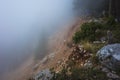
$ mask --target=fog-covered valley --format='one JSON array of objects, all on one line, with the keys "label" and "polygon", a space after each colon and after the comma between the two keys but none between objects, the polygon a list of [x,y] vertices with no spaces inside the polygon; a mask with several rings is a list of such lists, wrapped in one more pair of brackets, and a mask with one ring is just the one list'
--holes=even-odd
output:
[{"label": "fog-covered valley", "polygon": [[101,6],[104,5],[104,0],[98,0],[98,2],[92,1],[94,2],[92,2],[88,0],[85,1],[81,0],[0,0],[0,80],[1,80],[2,75],[10,72],[15,70],[16,69],[25,62],[28,58],[32,56],[33,57],[40,60],[42,58],[49,52],[47,52],[48,42],[49,37],[50,37],[55,34],[55,32],[59,31],[60,29],[66,27],[63,25],[69,24],[75,21],[76,17],[84,16],[93,14],[94,15],[100,15],[103,10],[105,6]]},{"label": "fog-covered valley", "polygon": [[[55,31],[62,27],[62,25],[66,24],[68,22],[73,18],[73,14],[74,14],[72,10],[73,8],[72,0],[31,0],[1,0],[0,3],[0,75],[1,75],[6,72],[8,72],[15,69],[31,55],[36,52],[36,49],[41,46],[44,46],[44,43],[47,43],[47,38],[52,35]],[[44,50],[43,53],[41,53],[39,50],[39,54],[43,54],[44,54]],[[41,47],[45,50],[46,47]],[[39,44],[43,43],[42,44],[42,45]],[[45,38],[46,40],[44,40]]]}]

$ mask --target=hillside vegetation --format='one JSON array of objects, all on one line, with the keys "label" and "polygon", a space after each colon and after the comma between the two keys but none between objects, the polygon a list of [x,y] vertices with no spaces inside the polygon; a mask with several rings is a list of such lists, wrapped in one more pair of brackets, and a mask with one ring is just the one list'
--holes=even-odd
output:
[{"label": "hillside vegetation", "polygon": [[[56,73],[54,70],[54,68],[50,70],[52,71],[53,76],[51,80],[107,80],[109,79],[106,74],[106,73],[101,70],[102,65],[100,63],[97,56],[96,55],[97,51],[101,48],[107,44],[118,43],[120,40],[119,33],[120,35],[120,24],[118,22],[114,21],[116,20],[112,17],[108,18],[105,18],[95,21],[94,20],[89,22],[83,23],[82,26],[80,26],[79,30],[75,33],[73,37],[73,41],[75,45],[74,49],[73,50],[72,54],[66,63],[66,65],[64,65],[62,70],[60,72]],[[78,46],[82,46],[83,52],[85,54],[81,55],[78,55],[81,54],[83,53],[80,53],[79,52],[82,51],[78,49],[79,48],[81,49],[82,48]],[[110,40],[108,37],[110,36],[106,33],[109,32],[111,32],[111,36]],[[79,50],[77,52],[77,49]],[[80,54],[76,54],[78,53],[79,53]]]},{"label": "hillside vegetation", "polygon": [[102,40],[100,39],[104,37],[106,42],[107,40],[107,32],[108,30],[111,31],[113,38],[113,43],[119,42],[120,39],[119,35],[120,33],[119,29],[120,31],[120,23],[114,21],[116,20],[112,17],[109,18],[104,18],[103,20],[96,22],[98,21],[94,22],[95,21],[91,22],[87,22],[85,23],[81,26],[80,27],[78,31],[77,31],[73,37],[74,44],[75,42],[76,44],[81,42],[82,41],[87,41],[92,42],[98,40]]}]

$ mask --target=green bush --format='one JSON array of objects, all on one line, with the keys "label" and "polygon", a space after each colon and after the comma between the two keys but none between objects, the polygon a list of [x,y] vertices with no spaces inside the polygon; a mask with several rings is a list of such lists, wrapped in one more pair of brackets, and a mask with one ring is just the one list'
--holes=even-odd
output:
[{"label": "green bush", "polygon": [[83,36],[81,31],[77,31],[75,34],[75,36],[73,38],[73,42],[77,44],[78,42],[79,44],[80,40],[82,40],[82,37],[84,40],[84,36]]},{"label": "green bush", "polygon": [[116,69],[118,70],[115,70],[117,75],[119,75],[120,77],[120,69]]},{"label": "green bush", "polygon": [[106,19],[106,24],[112,26],[110,25],[115,25],[116,24],[115,19],[113,16],[111,16]]},{"label": "green bush", "polygon": [[81,43],[84,49],[93,54],[96,54],[98,50],[99,50],[106,44],[101,43],[97,44],[94,44],[90,42],[86,41],[81,41]]},{"label": "green bush", "polygon": [[84,67],[80,68],[74,68],[71,70],[72,74],[70,76],[71,80],[107,80],[106,74],[100,70],[99,69],[91,68],[87,68]]},{"label": "green bush", "polygon": [[64,68],[61,72],[57,73],[54,73],[54,76],[49,80],[107,80],[107,77],[105,73],[100,70],[96,68],[87,68],[83,67],[79,68],[76,67],[72,68],[70,73],[72,74],[67,75],[66,72],[67,74],[67,69]]},{"label": "green bush", "polygon": [[102,44],[93,44],[92,48],[93,48],[92,54],[93,53],[95,53],[96,54],[98,50],[99,50],[104,46],[106,45],[104,44],[100,43]]},{"label": "green bush", "polygon": [[120,43],[120,23],[116,24],[116,25],[112,31],[113,35],[114,39],[115,38],[114,42]]},{"label": "green bush", "polygon": [[96,55],[97,54],[93,54],[91,58],[90,59],[94,67],[95,66],[96,66],[100,64],[99,59]]},{"label": "green bush", "polygon": [[100,37],[101,34],[102,36],[102,32],[98,31],[100,32],[98,33],[95,31],[103,29],[104,26],[101,24],[96,22],[93,22],[89,23],[85,23],[81,26],[79,31],[77,31],[73,37],[73,39],[74,43],[78,43],[82,40],[93,41],[97,38],[95,37]]},{"label": "green bush", "polygon": [[116,22],[115,23],[115,18],[113,17],[108,17],[104,19],[102,23],[92,22],[88,23],[84,23],[81,27],[80,25],[80,30],[76,32],[74,36],[73,37],[73,42],[77,44],[78,43],[81,41],[87,41],[91,42],[96,40],[100,40],[101,37],[107,37],[107,31],[109,30],[113,33],[114,41],[113,40],[114,43],[119,42],[120,42],[120,35],[119,37],[120,31],[119,32],[120,28],[120,23]]},{"label": "green bush", "polygon": [[93,44],[87,41],[81,41],[82,44],[84,49],[90,52],[93,52]]}]

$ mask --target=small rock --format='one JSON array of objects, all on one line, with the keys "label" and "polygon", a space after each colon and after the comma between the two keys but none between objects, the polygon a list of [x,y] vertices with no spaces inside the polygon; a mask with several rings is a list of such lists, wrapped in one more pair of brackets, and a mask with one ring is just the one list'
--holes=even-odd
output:
[{"label": "small rock", "polygon": [[102,42],[100,41],[93,41],[94,44],[98,44]]},{"label": "small rock", "polygon": [[107,77],[114,79],[120,79],[120,77],[117,75],[110,72],[108,74],[107,72]]},{"label": "small rock", "polygon": [[47,57],[43,58],[44,59],[40,62],[43,64],[44,64],[48,61],[48,57]]},{"label": "small rock", "polygon": [[36,70],[39,66],[40,64],[37,64],[31,69]]},{"label": "small rock", "polygon": [[116,72],[114,71],[111,72],[114,74],[116,74]]},{"label": "small rock", "polygon": [[59,61],[56,63],[60,65],[61,63],[61,61]]},{"label": "small rock", "polygon": [[89,67],[87,68],[92,67],[92,63],[89,61],[85,63],[84,66],[85,67]]},{"label": "small rock", "polygon": [[50,53],[48,57],[51,59],[55,57],[55,53],[51,53],[51,55]]},{"label": "small rock", "polygon": [[108,73],[110,71],[106,68],[102,68],[102,71]]}]

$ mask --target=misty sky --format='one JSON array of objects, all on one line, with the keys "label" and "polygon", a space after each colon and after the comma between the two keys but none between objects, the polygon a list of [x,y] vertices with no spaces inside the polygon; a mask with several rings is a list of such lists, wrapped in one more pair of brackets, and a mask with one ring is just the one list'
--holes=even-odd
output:
[{"label": "misty sky", "polygon": [[[72,5],[70,0],[38,0],[0,0],[0,37],[3,39],[0,39],[0,41],[1,41],[5,42],[7,46],[7,44],[12,45],[9,43],[14,42],[14,44],[17,40],[14,39],[18,39],[24,36],[28,36],[29,31],[33,32],[34,34],[34,31],[39,29],[39,30],[45,28],[52,28],[50,27],[56,24],[57,23],[61,23],[59,22],[69,18],[71,13],[71,9]],[[32,29],[33,31],[31,31]]]},{"label": "misty sky", "polygon": [[[21,60],[21,57],[24,56],[25,52],[23,52],[33,47],[37,44],[38,39],[40,39],[41,35],[42,32],[46,34],[49,34],[56,29],[62,24],[63,24],[71,19],[73,15],[73,10],[72,12],[73,7],[72,0],[0,0],[0,72],[5,71],[3,70],[9,67],[9,65],[12,65],[11,61],[12,62]],[[3,68],[4,66],[4,69]]]}]

